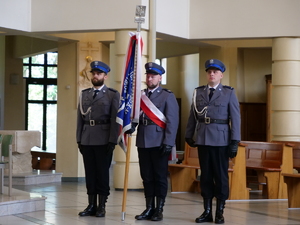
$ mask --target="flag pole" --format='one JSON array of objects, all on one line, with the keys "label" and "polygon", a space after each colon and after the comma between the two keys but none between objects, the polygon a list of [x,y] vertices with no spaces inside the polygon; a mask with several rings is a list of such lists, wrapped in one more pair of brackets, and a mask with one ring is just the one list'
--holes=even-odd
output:
[{"label": "flag pole", "polygon": [[[122,202],[122,221],[126,220],[125,219],[126,211],[126,205],[127,195],[128,185],[129,165],[131,149],[131,140],[132,138],[131,133],[128,137],[127,147],[126,156],[125,170],[124,181],[123,199]],[[138,5],[136,7],[136,14],[135,21],[138,25],[137,28],[137,32],[140,32],[141,30],[141,22],[142,24],[145,20],[145,14],[146,6]],[[136,44],[135,51],[134,75],[136,76],[137,70],[136,72],[137,65],[136,67],[137,62],[138,46],[139,42],[137,40]],[[137,85],[135,81],[135,85]]]},{"label": "flag pole", "polygon": [[128,187],[128,183],[129,165],[131,149],[131,135],[129,135],[128,140],[126,155],[125,173],[124,182],[123,200],[122,201],[122,221],[126,220],[125,219],[126,209],[127,191]]}]

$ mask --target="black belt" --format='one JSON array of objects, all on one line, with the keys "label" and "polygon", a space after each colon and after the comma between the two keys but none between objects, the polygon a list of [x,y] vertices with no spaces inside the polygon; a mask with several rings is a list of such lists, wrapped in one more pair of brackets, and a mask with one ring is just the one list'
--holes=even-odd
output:
[{"label": "black belt", "polygon": [[110,123],[110,119],[106,119],[108,120],[93,120],[85,121],[85,124],[87,124],[91,126],[93,126],[103,124],[109,124]]},{"label": "black belt", "polygon": [[151,125],[156,125],[152,120],[148,119],[142,119],[144,120],[140,120],[139,124],[146,125],[144,126]]},{"label": "black belt", "polygon": [[224,124],[228,124],[229,122],[229,120],[215,119],[213,119],[209,117],[204,117],[206,118],[201,118],[197,120],[201,123],[209,124],[211,123]]}]

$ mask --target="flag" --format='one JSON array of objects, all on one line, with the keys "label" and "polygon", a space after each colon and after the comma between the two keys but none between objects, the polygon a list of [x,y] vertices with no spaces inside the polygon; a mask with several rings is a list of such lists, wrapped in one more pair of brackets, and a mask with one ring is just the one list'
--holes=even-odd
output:
[{"label": "flag", "polygon": [[131,122],[138,123],[139,119],[140,105],[141,89],[140,91],[141,81],[142,59],[142,50],[143,44],[140,32],[132,33],[134,32],[129,32],[130,38],[128,49],[125,59],[124,74],[124,78],[122,84],[122,88],[120,104],[117,116],[116,121],[120,126],[119,132],[118,143],[125,152],[127,148],[127,135],[124,133],[131,128]]}]

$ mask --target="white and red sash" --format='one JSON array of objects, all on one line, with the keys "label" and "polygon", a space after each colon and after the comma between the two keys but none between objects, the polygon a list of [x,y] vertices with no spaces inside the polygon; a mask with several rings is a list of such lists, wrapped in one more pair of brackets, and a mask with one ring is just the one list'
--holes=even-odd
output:
[{"label": "white and red sash", "polygon": [[144,91],[141,96],[141,104],[140,106],[143,111],[153,122],[159,126],[164,129],[166,128],[166,118],[162,112],[154,105],[146,95]]}]

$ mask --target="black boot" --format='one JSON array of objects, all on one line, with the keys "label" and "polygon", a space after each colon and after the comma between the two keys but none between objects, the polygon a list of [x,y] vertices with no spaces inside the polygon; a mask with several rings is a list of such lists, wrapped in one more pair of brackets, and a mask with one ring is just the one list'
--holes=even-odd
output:
[{"label": "black boot", "polygon": [[135,218],[137,220],[147,220],[151,219],[152,215],[153,216],[155,208],[154,199],[154,197],[147,197],[146,200],[146,208],[140,215],[136,215]]},{"label": "black boot", "polygon": [[165,199],[163,198],[156,197],[156,206],[153,216],[151,218],[152,221],[161,221],[163,218],[163,213],[162,215],[163,210],[164,202],[165,204]]},{"label": "black boot", "polygon": [[107,200],[107,196],[101,195],[97,196],[99,197],[99,204],[97,208],[96,215],[96,217],[105,217],[105,213],[106,213],[105,209],[105,205]]},{"label": "black boot", "polygon": [[223,224],[224,222],[223,212],[225,207],[225,200],[223,200],[217,199],[216,211],[215,222],[217,224]]},{"label": "black boot", "polygon": [[81,212],[80,211],[78,215],[81,216],[94,216],[96,214],[97,204],[97,199],[96,195],[88,195],[88,205],[86,209],[83,209],[85,210]]},{"label": "black boot", "polygon": [[211,222],[213,221],[212,212],[212,199],[204,199],[204,207],[205,211],[197,218],[195,220],[196,223]]}]

